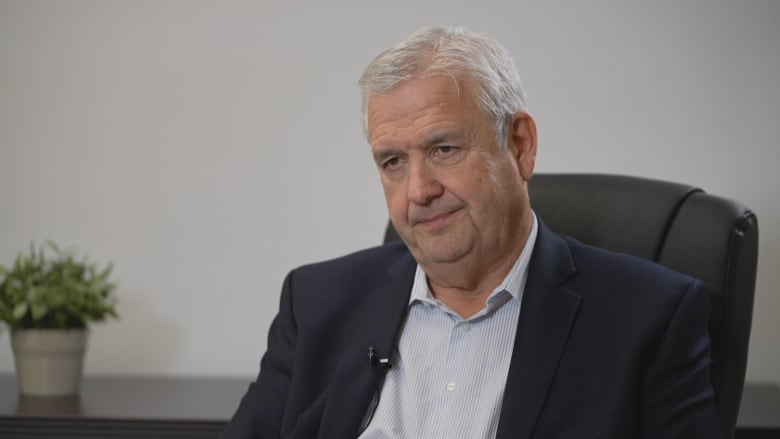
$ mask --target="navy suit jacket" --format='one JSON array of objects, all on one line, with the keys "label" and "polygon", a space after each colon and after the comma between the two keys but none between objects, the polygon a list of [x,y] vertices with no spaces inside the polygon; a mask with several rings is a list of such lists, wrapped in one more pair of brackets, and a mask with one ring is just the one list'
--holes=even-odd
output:
[{"label": "navy suit jacket", "polygon": [[[588,438],[721,438],[709,377],[709,302],[701,282],[646,261],[586,246],[574,240],[554,234],[541,222],[527,277],[497,433],[497,439]],[[391,356],[406,314],[416,263],[402,243],[394,243],[291,271],[284,283],[279,312],[272,324],[257,381],[251,385],[223,435],[224,439],[273,438],[356,438],[373,399],[380,393],[385,371],[368,363],[367,350],[372,346],[380,357]]]}]

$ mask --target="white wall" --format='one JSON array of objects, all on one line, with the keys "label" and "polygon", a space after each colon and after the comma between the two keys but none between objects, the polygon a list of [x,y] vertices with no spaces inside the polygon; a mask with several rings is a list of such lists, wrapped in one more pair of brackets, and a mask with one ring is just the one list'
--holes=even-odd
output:
[{"label": "white wall", "polygon": [[[62,244],[74,244],[99,261],[113,260],[120,282],[122,320],[94,327],[87,373],[255,375],[284,274],[294,266],[380,243],[386,217],[381,190],[360,128],[357,78],[371,57],[424,24],[459,24],[491,33],[510,48],[524,77],[540,133],[538,172],[582,171],[633,174],[698,184],[711,192],[741,200],[758,212],[761,232],[760,263],[748,379],[780,381],[779,318],[780,206],[777,202],[780,124],[780,2],[679,1],[636,5],[618,1],[570,2],[454,2],[449,0],[376,2],[356,0],[346,2],[64,1],[0,1],[0,263],[6,264],[32,240],[53,239]],[[13,370],[7,334],[0,335],[0,372]]]}]

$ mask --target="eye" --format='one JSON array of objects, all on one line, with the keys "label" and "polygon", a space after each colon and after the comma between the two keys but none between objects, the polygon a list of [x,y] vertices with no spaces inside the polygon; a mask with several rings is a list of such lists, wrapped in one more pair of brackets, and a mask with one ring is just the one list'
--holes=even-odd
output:
[{"label": "eye", "polygon": [[453,153],[454,153],[456,148],[451,146],[438,146],[433,149],[433,155],[436,156],[440,156],[440,157],[449,155]]},{"label": "eye", "polygon": [[389,157],[385,160],[380,165],[383,170],[392,170],[397,168],[400,167],[401,163],[401,159],[399,157],[395,156],[390,156],[392,157]]},{"label": "eye", "polygon": [[430,154],[434,162],[444,165],[453,165],[459,163],[465,156],[466,148],[451,146],[443,145],[445,146],[437,146],[432,148]]}]

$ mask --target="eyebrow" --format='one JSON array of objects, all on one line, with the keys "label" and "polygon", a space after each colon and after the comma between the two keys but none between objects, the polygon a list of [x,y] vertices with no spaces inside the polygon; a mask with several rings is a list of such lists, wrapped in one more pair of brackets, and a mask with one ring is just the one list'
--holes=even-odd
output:
[{"label": "eyebrow", "polygon": [[425,139],[422,143],[423,148],[444,143],[450,143],[457,140],[459,136],[457,133],[449,130],[446,131],[435,133],[431,136]]}]

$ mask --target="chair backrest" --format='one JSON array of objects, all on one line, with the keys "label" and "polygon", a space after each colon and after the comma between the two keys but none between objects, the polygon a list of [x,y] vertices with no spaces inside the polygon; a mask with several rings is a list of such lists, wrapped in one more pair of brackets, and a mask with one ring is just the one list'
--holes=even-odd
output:
[{"label": "chair backrest", "polygon": [[[758,251],[758,228],[755,214],[738,202],[711,195],[696,187],[676,183],[626,176],[595,174],[537,174],[529,184],[531,203],[538,216],[553,230],[592,245],[648,259],[702,280],[710,295],[712,303],[710,330],[712,341],[712,364],[711,377],[721,424],[726,438],[733,437],[743,388],[751,323]],[[389,224],[385,237],[385,243],[399,238]]]}]

